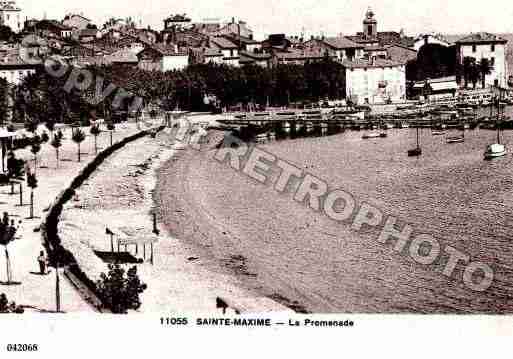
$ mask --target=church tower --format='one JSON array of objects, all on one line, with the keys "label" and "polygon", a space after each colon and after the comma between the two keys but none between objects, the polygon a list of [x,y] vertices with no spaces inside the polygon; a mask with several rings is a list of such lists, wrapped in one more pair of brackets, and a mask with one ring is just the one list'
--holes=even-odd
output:
[{"label": "church tower", "polygon": [[370,7],[369,7],[365,15],[365,17],[363,21],[363,30],[364,38],[367,39],[373,39],[377,37],[377,22],[375,18],[374,17],[374,13],[371,9]]}]

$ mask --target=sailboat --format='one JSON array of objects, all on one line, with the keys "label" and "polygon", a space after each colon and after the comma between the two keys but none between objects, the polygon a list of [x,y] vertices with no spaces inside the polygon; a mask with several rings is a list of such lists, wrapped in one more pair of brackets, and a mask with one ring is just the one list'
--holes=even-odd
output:
[{"label": "sailboat", "polygon": [[499,96],[496,100],[497,106],[497,118],[496,122],[497,134],[497,143],[492,143],[494,144],[487,145],[486,149],[484,153],[484,159],[490,159],[506,155],[507,151],[505,145],[500,143],[500,127],[499,123],[500,113],[500,99],[502,92],[499,88]]},{"label": "sailboat", "polygon": [[419,142],[419,127],[417,127],[416,130],[416,148],[408,150],[407,154],[412,157],[416,156],[420,156],[422,153]]}]

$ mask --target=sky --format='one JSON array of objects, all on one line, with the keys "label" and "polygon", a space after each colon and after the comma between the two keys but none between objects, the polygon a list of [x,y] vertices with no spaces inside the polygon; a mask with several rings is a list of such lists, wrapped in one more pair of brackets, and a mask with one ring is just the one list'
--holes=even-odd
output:
[{"label": "sky", "polygon": [[303,30],[306,36],[324,34],[331,37],[340,34],[349,35],[362,30],[362,20],[368,7],[371,6],[378,22],[378,31],[398,31],[403,28],[407,34],[413,36],[421,33],[434,32],[457,34],[484,31],[499,33],[506,32],[513,32],[513,4],[503,0],[406,0],[336,0],[251,0],[145,0],[141,1],[129,0],[53,0],[49,1],[33,0],[16,0],[26,17],[62,19],[67,12],[82,13],[99,26],[111,16],[124,18],[130,16],[145,27],[149,25],[155,29],[162,29],[162,19],[171,14],[185,13],[195,21],[200,21],[205,18],[218,18],[225,22],[233,18],[246,21],[255,33],[255,38],[262,38],[271,33],[285,33],[289,35],[300,35]]}]

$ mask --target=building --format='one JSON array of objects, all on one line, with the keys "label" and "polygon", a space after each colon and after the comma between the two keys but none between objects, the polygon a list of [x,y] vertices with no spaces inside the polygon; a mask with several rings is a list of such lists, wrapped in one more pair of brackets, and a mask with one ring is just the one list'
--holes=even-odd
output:
[{"label": "building", "polygon": [[329,54],[333,58],[339,61],[349,60],[351,61],[357,59],[363,58],[364,54],[364,46],[354,42],[344,37],[340,36],[341,37],[329,37],[313,38],[303,43],[303,47],[311,51],[316,51]]},{"label": "building", "polygon": [[253,39],[253,32],[248,26],[246,22],[242,21],[235,22],[235,18],[232,18],[231,22],[230,22],[224,26],[219,29],[216,34],[219,35],[224,35],[237,34],[241,36],[246,38]]},{"label": "building", "polygon": [[[506,59],[507,45],[507,40],[493,34],[484,32],[480,32],[465,36],[456,41],[456,61],[461,69],[464,65],[465,58],[472,58],[477,64],[483,59],[487,59],[491,67],[490,74],[485,74],[485,79],[484,83],[485,87],[496,85],[503,87],[507,87],[507,82],[508,76]],[[464,76],[460,73],[457,79],[461,87],[464,83]],[[482,87],[480,80],[477,86]]]},{"label": "building", "polygon": [[71,38],[72,34],[72,29],[69,27],[64,25],[56,20],[51,20],[45,19],[36,23],[32,28],[28,28],[28,26],[25,26],[26,30],[30,32],[36,33],[40,36],[47,37],[54,37],[64,39]]},{"label": "building", "polygon": [[360,59],[353,61],[344,61],[343,65],[345,69],[346,87],[346,98],[352,102],[359,105],[368,104],[381,104],[405,101],[406,97],[406,76],[405,78],[406,67],[404,63],[396,61],[376,58],[378,59],[373,58],[368,60]]},{"label": "building", "polygon": [[13,85],[19,85],[23,80],[26,77],[30,74],[34,74],[41,65],[36,63],[32,63],[24,61],[19,55],[20,54],[15,52],[5,55],[0,55],[0,77],[4,79],[9,83]]},{"label": "building", "polygon": [[240,59],[239,61],[240,65],[257,65],[266,68],[271,66],[271,60],[272,58],[270,54],[265,53],[251,52],[242,50],[241,52],[240,50]]},{"label": "building", "polygon": [[22,13],[21,9],[16,5],[16,1],[12,0],[0,0],[0,25],[8,26],[13,32],[18,33],[22,30],[23,26]]},{"label": "building", "polygon": [[239,66],[239,59],[240,61],[239,52],[239,46],[232,41],[224,37],[211,37],[209,42],[211,48],[217,50],[223,54],[223,63],[234,66]]},{"label": "building", "polygon": [[172,46],[161,44],[153,44],[152,46],[148,46],[137,54],[139,63],[138,67],[144,70],[165,72],[175,70],[181,70],[187,67],[189,63],[189,56],[186,52],[179,51],[177,46]]},{"label": "building", "polygon": [[400,44],[392,44],[384,46],[386,53],[386,58],[392,60],[404,63],[407,63],[416,59],[417,57],[417,51],[413,48],[407,47]]},{"label": "building", "polygon": [[70,14],[66,15],[62,22],[63,24],[64,25],[70,28],[79,30],[83,30],[88,28],[88,26],[91,22],[91,20],[87,18],[80,14]]},{"label": "building", "polygon": [[275,66],[279,64],[288,64],[303,65],[308,62],[313,62],[322,61],[327,56],[333,60],[335,60],[335,55],[332,55],[325,51],[320,50],[316,50],[312,51],[307,49],[294,49],[290,48],[286,51],[277,51],[273,52],[271,64]]}]

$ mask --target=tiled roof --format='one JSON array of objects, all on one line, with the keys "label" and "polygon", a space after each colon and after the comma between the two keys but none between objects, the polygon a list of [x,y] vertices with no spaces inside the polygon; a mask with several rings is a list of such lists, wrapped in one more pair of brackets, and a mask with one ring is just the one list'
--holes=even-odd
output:
[{"label": "tiled roof", "polygon": [[156,51],[160,54],[164,56],[181,56],[188,55],[184,52],[178,51],[177,52],[174,46],[167,45],[158,43],[159,44],[152,44],[152,45],[148,47]]},{"label": "tiled roof", "polygon": [[235,49],[239,47],[231,41],[223,37],[213,37],[209,40],[212,42],[222,49]]},{"label": "tiled roof", "polygon": [[328,37],[323,40],[327,45],[337,49],[354,48],[363,48],[363,46],[345,37]]},{"label": "tiled roof", "polygon": [[478,33],[473,33],[469,35],[459,39],[456,43],[460,43],[462,44],[469,43],[467,44],[480,43],[482,42],[487,43],[494,42],[501,43],[505,43],[508,41],[494,34],[489,33],[485,32],[480,32]]},{"label": "tiled roof", "polygon": [[[317,59],[321,59],[325,57],[325,52],[321,51],[299,50],[294,50],[290,49],[286,52],[276,52],[275,55],[280,61],[280,59],[287,60],[300,60]],[[335,56],[330,56],[333,57]]]},{"label": "tiled roof", "polygon": [[368,60],[360,59],[351,61],[347,60],[343,60],[343,66],[347,68],[368,68],[385,67],[389,67],[404,66],[404,63],[396,60],[391,60],[376,58],[373,63]]}]

